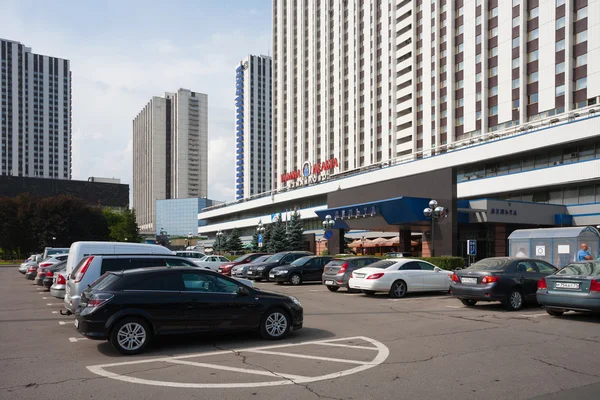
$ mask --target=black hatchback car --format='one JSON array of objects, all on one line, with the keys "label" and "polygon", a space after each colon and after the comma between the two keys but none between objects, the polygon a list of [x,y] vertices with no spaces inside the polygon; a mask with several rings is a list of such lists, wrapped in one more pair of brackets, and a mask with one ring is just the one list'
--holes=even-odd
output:
[{"label": "black hatchback car", "polygon": [[77,331],[89,339],[109,340],[116,350],[126,355],[136,354],[144,351],[156,335],[226,331],[258,330],[263,338],[272,340],[284,338],[289,332],[302,328],[303,320],[303,308],[296,298],[276,293],[266,292],[251,288],[236,280],[211,271],[181,267],[159,267],[106,273],[82,293],[80,302],[75,312],[76,319],[75,324]]},{"label": "black hatchback car", "polygon": [[288,251],[284,252],[280,252],[273,255],[263,262],[261,263],[254,263],[249,266],[245,278],[258,281],[269,280],[269,274],[272,268],[290,264],[294,261],[302,257],[314,255],[312,253],[305,251]]},{"label": "black hatchback car", "polygon": [[452,295],[457,298],[466,306],[473,306],[479,301],[500,301],[508,311],[519,310],[526,301],[536,301],[537,282],[546,276],[556,272],[557,268],[546,262],[535,259],[503,257],[487,258],[479,261],[465,269],[456,271],[452,276],[451,291]]},{"label": "black hatchback car", "polygon": [[298,285],[303,282],[312,281],[320,281],[324,270],[324,266],[331,261],[333,257],[329,256],[306,256],[298,259],[286,266],[276,267],[271,270],[269,274],[269,280],[282,284],[288,282],[294,285]]}]

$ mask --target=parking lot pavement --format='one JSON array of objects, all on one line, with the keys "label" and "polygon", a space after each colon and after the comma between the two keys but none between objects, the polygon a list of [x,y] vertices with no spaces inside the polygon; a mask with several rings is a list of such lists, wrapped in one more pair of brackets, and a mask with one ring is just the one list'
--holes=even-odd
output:
[{"label": "parking lot pavement", "polygon": [[510,313],[493,303],[468,308],[445,294],[412,295],[404,299],[391,299],[383,295],[371,297],[339,291],[333,294],[319,284],[308,284],[297,287],[260,283],[256,287],[282,292],[299,298],[305,309],[304,327],[283,341],[269,342],[252,333],[162,338],[145,354],[132,357],[121,356],[107,343],[84,339],[75,332],[72,317],[60,316],[61,302],[27,281],[13,268],[0,268],[0,338],[0,399],[128,398],[139,399],[168,397],[180,399],[232,399],[256,397],[262,399],[399,399],[481,399],[597,399],[600,377],[597,366],[600,349],[600,319],[595,316],[574,314],[554,319],[537,306]]}]

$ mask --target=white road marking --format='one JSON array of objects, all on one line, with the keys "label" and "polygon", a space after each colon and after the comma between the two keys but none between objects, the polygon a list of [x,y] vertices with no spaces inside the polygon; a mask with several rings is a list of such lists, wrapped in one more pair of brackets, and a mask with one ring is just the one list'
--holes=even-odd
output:
[{"label": "white road marking", "polygon": [[79,341],[86,340],[90,340],[84,337],[80,338],[77,338],[71,337],[70,336],[69,341],[73,343]]},{"label": "white road marking", "polygon": [[529,315],[523,314],[521,314],[518,316],[530,318],[534,318],[542,316],[545,316],[549,314],[545,313],[542,313],[544,314],[527,314]]},{"label": "white road marking", "polygon": [[47,303],[48,306],[60,305],[61,306],[64,304],[62,303]]},{"label": "white road marking", "polygon": [[357,349],[378,351],[378,349],[374,347],[361,346],[351,345],[347,345],[335,343],[326,343],[322,342],[324,343],[319,343],[319,345],[328,346],[340,347]]},{"label": "white road marking", "polygon": [[207,368],[227,371],[234,372],[246,373],[250,374],[266,376],[283,378],[288,379],[306,379],[306,376],[295,375],[274,373],[268,371],[249,369],[230,367],[222,365],[203,363],[181,360],[170,360],[166,362],[178,364],[188,365]]},{"label": "white road marking", "polygon": [[464,307],[456,306],[445,306],[448,308],[454,308],[457,309],[462,308]]},{"label": "white road marking", "polygon": [[324,357],[308,355],[291,353],[278,352],[274,352],[263,350],[247,350],[247,352],[263,354],[272,355],[282,356],[296,358],[312,359],[316,360],[329,361],[333,362],[355,364],[362,365],[370,363],[361,361],[351,360],[335,358]]},{"label": "white road marking", "polygon": [[324,292],[325,290],[318,289],[316,290],[308,290],[311,292]]},{"label": "white road marking", "polygon": [[57,314],[60,312],[58,311],[52,311],[53,314]]},{"label": "white road marking", "polygon": [[42,299],[47,300],[47,299],[51,299],[51,297],[42,297]]},{"label": "white road marking", "polygon": [[[157,386],[184,388],[248,388],[278,386],[313,382],[333,379],[368,370],[384,362],[389,355],[389,348],[382,343],[367,337],[353,337],[343,338],[258,347],[190,354],[182,356],[170,357],[161,357],[152,359],[138,360],[91,366],[87,366],[88,370],[98,375],[125,382]],[[213,356],[234,353],[238,354],[244,352],[271,354],[283,357],[298,357],[312,359],[319,359],[339,363],[359,364],[355,367],[334,373],[313,377],[309,377],[273,372],[223,366],[214,364],[182,361],[183,359]],[[107,368],[138,364],[154,363],[155,362],[166,362],[204,368],[281,378],[275,381],[253,382],[202,383],[192,382],[188,383],[161,381],[139,378],[129,375],[122,375],[105,370]],[[312,345],[330,344],[334,342],[360,340],[370,343],[374,348],[367,347],[368,350],[377,350],[377,355],[369,362],[312,356],[269,351],[269,350]],[[339,344],[341,346],[359,347],[359,346]],[[69,340],[76,341],[75,337]]]},{"label": "white road marking", "polygon": [[73,321],[59,321],[57,322],[61,325],[71,324],[75,324],[75,322]]}]

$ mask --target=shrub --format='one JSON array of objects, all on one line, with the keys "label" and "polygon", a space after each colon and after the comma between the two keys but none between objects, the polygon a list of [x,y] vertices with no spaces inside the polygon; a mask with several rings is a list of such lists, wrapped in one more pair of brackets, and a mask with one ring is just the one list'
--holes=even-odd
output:
[{"label": "shrub", "polygon": [[426,261],[442,269],[452,271],[458,268],[465,268],[465,261],[462,257],[444,256],[438,257],[410,257],[421,260]]}]

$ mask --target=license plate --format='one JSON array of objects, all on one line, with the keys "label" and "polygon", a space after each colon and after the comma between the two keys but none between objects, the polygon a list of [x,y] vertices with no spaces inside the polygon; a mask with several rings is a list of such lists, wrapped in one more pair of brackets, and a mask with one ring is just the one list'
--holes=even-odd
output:
[{"label": "license plate", "polygon": [[555,283],[555,288],[558,289],[578,289],[580,288],[580,284],[578,283],[558,282]]},{"label": "license plate", "polygon": [[325,283],[327,285],[333,285],[334,283],[334,281],[330,280],[326,280]]},{"label": "license plate", "polygon": [[253,272],[252,271],[248,271],[247,274],[249,275],[253,275]]},{"label": "license plate", "polygon": [[354,277],[357,278],[364,278],[365,276],[365,274],[354,274]]},{"label": "license plate", "polygon": [[218,272],[221,273],[224,271],[221,269],[219,269]]},{"label": "license plate", "polygon": [[275,274],[270,274],[269,276],[273,278],[274,276],[275,278]]},{"label": "license plate", "polygon": [[477,282],[477,278],[461,278],[461,282],[465,284],[476,284]]},{"label": "license plate", "polygon": [[79,322],[76,318],[74,322],[76,328],[80,327],[79,326]]}]

